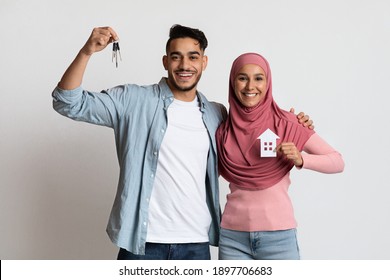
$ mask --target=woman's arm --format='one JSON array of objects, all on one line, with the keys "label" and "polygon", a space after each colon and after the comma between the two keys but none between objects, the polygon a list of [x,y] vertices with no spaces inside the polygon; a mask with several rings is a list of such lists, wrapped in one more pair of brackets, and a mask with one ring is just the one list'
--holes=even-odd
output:
[{"label": "woman's arm", "polygon": [[308,169],[324,173],[341,173],[344,169],[344,161],[340,153],[338,152],[325,141],[317,134],[315,133],[308,140],[303,148],[304,152],[301,153],[303,161],[303,165],[302,168]]}]

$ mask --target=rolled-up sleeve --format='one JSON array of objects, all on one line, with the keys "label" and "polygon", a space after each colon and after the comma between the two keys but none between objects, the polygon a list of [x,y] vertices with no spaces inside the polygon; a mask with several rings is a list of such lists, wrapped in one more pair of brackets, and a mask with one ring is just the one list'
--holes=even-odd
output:
[{"label": "rolled-up sleeve", "polygon": [[115,100],[115,96],[119,94],[117,93],[124,90],[118,87],[110,91],[92,92],[84,90],[80,87],[72,90],[64,90],[58,87],[56,87],[52,93],[53,101],[53,109],[62,115],[78,121],[82,121],[103,126],[114,127],[118,120],[119,112],[118,104]]}]

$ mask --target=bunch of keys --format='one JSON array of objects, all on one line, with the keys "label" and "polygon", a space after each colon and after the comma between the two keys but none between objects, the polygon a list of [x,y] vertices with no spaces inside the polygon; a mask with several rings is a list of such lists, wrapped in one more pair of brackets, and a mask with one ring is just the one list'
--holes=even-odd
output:
[{"label": "bunch of keys", "polygon": [[118,55],[119,53],[119,57],[122,62],[122,60],[120,50],[119,43],[118,41],[114,41],[113,44],[112,61],[113,62],[115,58],[116,68],[118,68]]}]

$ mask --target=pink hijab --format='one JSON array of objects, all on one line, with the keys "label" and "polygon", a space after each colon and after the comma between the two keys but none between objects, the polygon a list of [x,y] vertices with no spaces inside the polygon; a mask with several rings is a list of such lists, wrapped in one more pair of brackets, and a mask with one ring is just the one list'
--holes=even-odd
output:
[{"label": "pink hijab", "polygon": [[[279,108],[275,102],[272,95],[272,84],[271,71],[268,62],[261,55],[254,53],[247,53],[241,55],[234,61],[231,69],[229,87],[229,118],[218,129],[216,134],[219,163],[219,172],[226,180],[240,188],[256,190],[271,187],[281,180],[293,167],[293,163],[285,159],[279,155],[276,157],[260,157],[260,141],[258,138],[262,133],[269,129],[281,138],[277,140],[277,145],[283,142],[293,142],[301,152],[306,142],[314,132],[314,131],[304,127],[299,123],[295,115]],[[234,81],[239,70],[246,64],[255,64],[260,66],[265,72],[267,81],[267,89],[265,97],[260,103],[253,107],[244,107],[237,99],[234,92]]]}]

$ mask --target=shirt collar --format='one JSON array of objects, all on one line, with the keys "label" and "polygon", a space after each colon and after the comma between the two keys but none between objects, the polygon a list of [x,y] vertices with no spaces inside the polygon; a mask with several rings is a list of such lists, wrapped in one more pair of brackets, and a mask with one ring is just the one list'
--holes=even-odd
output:
[{"label": "shirt collar", "polygon": [[[159,85],[161,89],[161,97],[164,103],[164,107],[165,109],[173,102],[174,98],[174,96],[167,83],[167,78],[164,77],[160,79]],[[205,101],[206,99],[204,95],[198,91],[196,92],[200,105],[199,103],[200,111],[203,112],[204,112],[206,106],[205,105]]]}]

